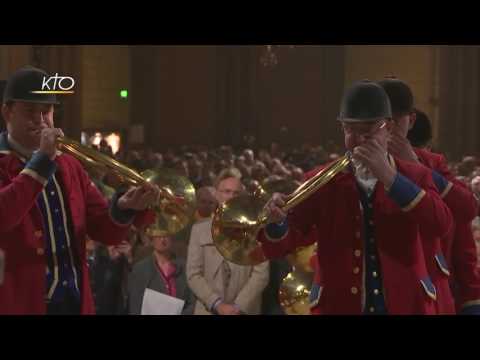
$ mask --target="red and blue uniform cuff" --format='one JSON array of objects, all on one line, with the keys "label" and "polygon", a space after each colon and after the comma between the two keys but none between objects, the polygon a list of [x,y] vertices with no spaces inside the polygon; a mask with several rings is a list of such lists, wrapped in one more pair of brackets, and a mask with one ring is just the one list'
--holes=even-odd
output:
[{"label": "red and blue uniform cuff", "polygon": [[49,156],[42,152],[35,152],[22,171],[22,173],[26,174],[34,178],[45,186],[48,182],[49,178],[55,173],[57,166],[55,162],[51,160]]},{"label": "red and blue uniform cuff", "polygon": [[425,194],[425,191],[414,183],[409,179],[398,172],[388,193],[388,194],[397,204],[399,206],[405,211],[408,211],[414,208]]},{"label": "red and blue uniform cuff", "polygon": [[442,199],[443,198],[447,195],[451,188],[452,188],[453,184],[440,174],[434,170],[432,170],[432,177],[440,195]]},{"label": "red and blue uniform cuff", "polygon": [[123,210],[118,207],[118,200],[125,192],[116,192],[113,196],[111,201],[110,208],[110,213],[113,220],[118,223],[124,225],[132,223],[134,219],[137,212],[131,209]]},{"label": "red and blue uniform cuff", "polygon": [[432,177],[437,188],[439,193],[441,194],[446,188],[448,185],[448,180],[447,180],[440,174],[437,171],[433,170],[432,171]]}]

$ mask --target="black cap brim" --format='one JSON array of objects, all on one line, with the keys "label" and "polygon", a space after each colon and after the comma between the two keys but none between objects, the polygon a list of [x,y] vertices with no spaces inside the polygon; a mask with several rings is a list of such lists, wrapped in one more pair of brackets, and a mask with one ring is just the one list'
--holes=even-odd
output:
[{"label": "black cap brim", "polygon": [[43,104],[60,105],[60,102],[56,100],[54,101],[50,100],[46,100],[34,99],[36,100],[30,99],[17,99],[14,98],[10,99],[6,99],[5,98],[4,103],[11,102],[19,102],[34,103]]}]

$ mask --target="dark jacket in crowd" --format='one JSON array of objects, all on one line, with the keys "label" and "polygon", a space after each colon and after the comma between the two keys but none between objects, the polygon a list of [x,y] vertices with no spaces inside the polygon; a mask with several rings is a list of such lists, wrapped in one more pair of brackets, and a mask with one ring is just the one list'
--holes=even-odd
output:
[{"label": "dark jacket in crowd", "polygon": [[[151,255],[135,264],[131,273],[128,279],[128,295],[129,313],[135,315],[141,314],[144,293],[147,288],[164,294],[168,294],[167,290],[155,263],[155,254]],[[195,300],[193,293],[189,288],[187,284],[185,268],[185,261],[181,258],[176,258],[172,261],[176,265],[176,270],[174,275],[176,287],[176,298],[186,301],[181,315],[193,315]]]},{"label": "dark jacket in crowd", "polygon": [[262,314],[267,315],[285,315],[285,313],[280,305],[279,300],[279,289],[282,282],[283,278],[285,278],[291,270],[291,267],[287,260],[283,259],[274,259],[270,261],[270,280],[268,285],[265,289],[263,293],[262,302]]},{"label": "dark jacket in crowd", "polygon": [[94,300],[96,313],[100,315],[110,315],[127,314],[126,291],[126,281],[128,276],[129,268],[128,261],[123,255],[114,260],[111,259],[106,248],[100,245],[95,251],[94,256],[88,258],[90,279]]}]

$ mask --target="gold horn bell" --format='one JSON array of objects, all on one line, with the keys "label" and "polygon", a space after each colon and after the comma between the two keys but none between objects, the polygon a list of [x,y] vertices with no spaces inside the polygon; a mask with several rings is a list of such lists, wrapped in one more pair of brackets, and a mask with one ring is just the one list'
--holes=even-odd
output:
[{"label": "gold horn bell", "polygon": [[279,288],[278,298],[280,306],[281,306],[286,315],[310,315],[310,293],[313,280],[313,273],[305,272],[294,268],[282,281]]},{"label": "gold horn bell", "polygon": [[[317,244],[316,242],[311,245],[297,248],[293,253],[287,255],[286,259],[292,267],[292,271],[287,274],[282,280],[279,287],[278,298],[279,303],[286,315],[310,315],[310,293],[313,280],[314,269],[311,264],[312,257],[316,255]],[[297,183],[290,180],[276,180],[263,183],[255,193],[258,195],[271,197],[275,193],[291,194],[298,188]]]},{"label": "gold horn bell", "polygon": [[278,294],[279,304],[287,315],[310,315],[310,293],[315,270],[311,264],[311,259],[316,256],[317,244],[316,242],[310,246],[297,248],[294,253],[287,256],[287,260],[292,267],[292,271],[283,278],[280,285]]},{"label": "gold horn bell", "polygon": [[155,222],[147,228],[147,234],[154,235],[172,235],[180,231],[193,221],[196,205],[195,187],[187,178],[178,175],[172,170],[167,169],[157,170],[149,170],[139,173],[102,153],[65,137],[58,137],[57,142],[59,150],[68,153],[77,159],[86,167],[87,171],[93,169],[109,179],[107,185],[116,189],[126,186],[140,186],[145,183],[156,184],[160,190],[160,195],[158,200],[152,207],[156,214]]},{"label": "gold horn bell", "polygon": [[[267,202],[274,192],[290,193],[283,209],[285,213],[305,200],[351,164],[351,157],[348,153],[323,169],[304,183],[295,189],[289,184],[277,182],[268,187],[264,184],[256,190],[253,196],[243,196],[233,199],[218,207],[214,215],[212,226],[212,233],[214,244],[223,257],[232,262],[241,265],[256,265],[267,260],[257,239],[257,234],[267,223],[267,217],[264,210]],[[291,254],[287,256],[287,260],[292,266],[292,270],[281,282],[278,295],[280,305],[287,315],[310,315],[310,304],[309,300],[314,270],[310,264],[310,260],[317,250],[316,242],[310,246],[298,248]]]},{"label": "gold horn bell", "polygon": [[[240,265],[250,266],[259,264],[267,260],[262,251],[261,245],[257,240],[257,234],[267,223],[267,215],[264,209],[270,195],[264,189],[258,191],[253,195],[244,195],[231,199],[217,208],[214,214],[212,225],[212,235],[214,244],[222,256],[230,262]],[[297,188],[289,195],[283,210],[287,212],[308,198],[320,188],[326,184],[351,163],[350,155],[348,153],[320,171],[315,175]]]}]

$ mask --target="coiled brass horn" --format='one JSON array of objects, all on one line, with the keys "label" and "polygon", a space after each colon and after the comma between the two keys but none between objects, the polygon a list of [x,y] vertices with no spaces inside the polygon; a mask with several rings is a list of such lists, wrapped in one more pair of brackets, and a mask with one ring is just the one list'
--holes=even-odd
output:
[{"label": "coiled brass horn", "polygon": [[58,137],[57,144],[59,150],[69,154],[77,159],[88,169],[93,169],[109,179],[108,185],[116,189],[125,186],[139,186],[146,183],[156,184],[160,190],[160,195],[157,203],[153,205],[152,209],[156,212],[156,221],[147,229],[151,235],[172,235],[178,232],[188,225],[193,220],[196,204],[195,189],[193,185],[187,178],[178,175],[172,170],[165,169],[159,170],[147,170],[140,173],[122,164],[116,160],[100,152],[65,137]]},{"label": "coiled brass horn", "polygon": [[[267,215],[265,211],[265,205],[268,200],[266,196],[243,195],[232,199],[217,208],[212,223],[212,235],[215,246],[223,257],[233,263],[240,265],[256,265],[267,260],[262,251],[261,245],[257,240],[257,234],[267,223]],[[283,210],[288,211],[298,205],[309,197],[347,167],[351,162],[351,154],[347,153],[312,177],[301,185],[289,195]]]}]

